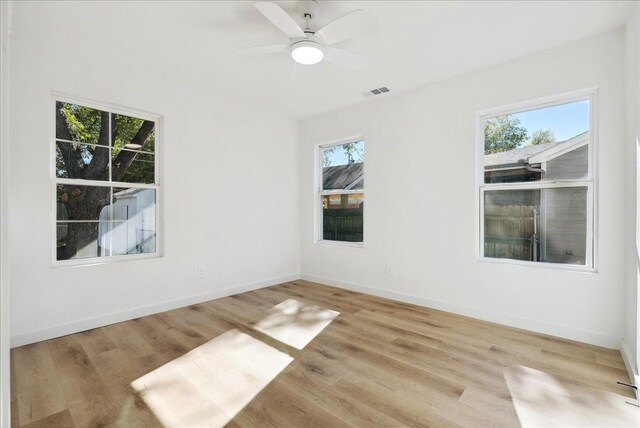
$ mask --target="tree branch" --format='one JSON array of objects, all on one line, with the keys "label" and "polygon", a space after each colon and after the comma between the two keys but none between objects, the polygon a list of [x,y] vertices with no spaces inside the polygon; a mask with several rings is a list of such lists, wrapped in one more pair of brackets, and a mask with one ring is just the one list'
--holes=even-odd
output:
[{"label": "tree branch", "polygon": [[[80,150],[75,150],[71,143],[55,142],[61,153],[65,168],[70,178],[80,178],[83,171],[84,163],[82,159]],[[67,124],[66,117],[63,112],[63,102],[56,102],[56,136],[62,139],[72,141],[73,138]]]},{"label": "tree branch", "polygon": [[[87,179],[96,180],[106,179],[108,174],[109,154],[108,148],[104,147],[95,147],[91,161],[87,167],[83,178]],[[110,146],[109,133],[109,113],[105,112],[101,112],[101,122],[100,133],[98,139],[98,144],[104,146]],[[112,115],[112,121],[115,121],[115,115]],[[115,135],[115,129],[112,129],[112,134]]]},{"label": "tree branch", "polygon": [[[137,153],[132,151],[122,150],[120,152],[112,164],[112,181],[120,181],[124,175],[126,171],[133,161]],[[154,129],[155,122],[145,120],[134,137],[132,139],[129,144],[136,145],[140,145],[142,149],[143,149]]]}]

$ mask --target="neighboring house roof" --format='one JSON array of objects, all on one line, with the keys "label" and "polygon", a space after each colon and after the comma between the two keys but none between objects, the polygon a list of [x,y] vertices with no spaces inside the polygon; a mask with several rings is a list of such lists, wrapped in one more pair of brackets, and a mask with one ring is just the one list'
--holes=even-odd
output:
[{"label": "neighboring house roof", "polygon": [[588,130],[571,138],[557,145],[535,155],[528,159],[530,163],[537,163],[549,161],[576,149],[585,146],[589,140]]},{"label": "neighboring house roof", "polygon": [[548,160],[587,144],[588,140],[588,131],[566,140],[557,142],[523,147],[508,151],[490,154],[484,156],[484,168],[493,170],[498,169],[517,167],[522,167],[527,164],[539,163]]},{"label": "neighboring house roof", "polygon": [[359,185],[363,178],[364,168],[364,163],[362,162],[328,167],[323,167],[323,189],[326,190],[343,189],[362,188],[362,185]]},{"label": "neighboring house roof", "polygon": [[147,189],[141,188],[129,188],[115,193],[112,195],[119,197],[131,196],[141,191],[145,190]]}]

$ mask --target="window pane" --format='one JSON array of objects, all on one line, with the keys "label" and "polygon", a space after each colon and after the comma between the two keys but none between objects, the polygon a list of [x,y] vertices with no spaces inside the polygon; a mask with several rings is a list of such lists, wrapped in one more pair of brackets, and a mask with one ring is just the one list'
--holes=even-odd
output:
[{"label": "window pane", "polygon": [[101,238],[105,235],[104,231],[108,230],[110,226],[109,222],[63,222],[59,221],[56,225],[57,239],[57,260],[64,260],[88,258],[103,257],[109,255],[105,245],[105,241]]},{"label": "window pane", "polygon": [[117,181],[129,183],[151,184],[155,182],[155,160],[153,154],[140,151],[136,151],[118,148],[112,149],[113,169],[113,181]]},{"label": "window pane", "polygon": [[326,240],[352,242],[363,242],[363,222],[364,194],[359,193],[357,194],[348,194],[326,195],[322,195],[323,217],[323,228],[322,239]]},{"label": "window pane", "polygon": [[154,133],[154,123],[143,119],[118,114],[114,114],[114,121],[113,136],[114,140],[113,144],[114,148],[125,148],[133,150],[140,150],[148,152],[154,152],[154,146],[155,142]]},{"label": "window pane", "polygon": [[587,217],[587,187],[579,188],[555,188],[542,190],[542,205],[544,209],[542,218],[542,243],[541,248],[543,260],[547,262],[584,265],[586,261]]},{"label": "window pane", "polygon": [[[155,148],[155,122],[128,116],[115,114],[69,103],[57,102],[56,107],[56,157],[55,161],[57,177],[64,178],[97,180],[110,180],[110,162],[112,162],[111,180],[135,183],[155,183],[155,165],[153,155]],[[68,140],[77,141],[77,144],[64,142]],[[109,145],[113,148],[110,154]]]},{"label": "window pane", "polygon": [[113,221],[113,226],[110,232],[107,248],[111,250],[113,255],[152,253],[156,251],[156,195],[154,189],[114,188],[113,198],[114,202],[108,215],[108,219]]},{"label": "window pane", "polygon": [[586,265],[587,215],[587,187],[576,187],[574,188],[555,188],[524,190],[500,190],[484,191],[484,257],[502,258],[531,261],[582,265]]},{"label": "window pane", "polygon": [[485,183],[520,182],[563,179],[577,179],[586,177],[588,173],[589,117],[589,101],[586,100],[489,118],[484,122],[484,169]]},{"label": "window pane", "polygon": [[61,102],[56,102],[56,138],[91,144],[109,145],[109,113],[107,112],[83,106]]},{"label": "window pane", "polygon": [[[56,102],[56,139],[76,141],[75,144],[56,140],[56,177],[105,181],[109,180],[109,129],[109,113],[104,111],[69,103]],[[98,147],[94,145],[100,145],[105,147]]]},{"label": "window pane", "polygon": [[334,190],[338,189],[359,190],[364,188],[364,140],[355,142],[332,146],[322,148],[321,152],[323,164],[323,171],[322,176],[323,190]]},{"label": "window pane", "polygon": [[64,221],[68,220],[77,221],[90,221],[107,220],[100,216],[104,208],[110,204],[110,199],[111,187],[92,186],[64,185],[59,184],[57,187],[57,221]]},{"label": "window pane", "polygon": [[114,138],[112,156],[113,167],[112,176],[113,181],[136,183],[155,183],[155,168],[154,157],[155,145],[154,122],[125,115],[114,114]]},{"label": "window pane", "polygon": [[108,166],[109,158],[109,149],[105,147],[97,146],[86,144],[56,141],[56,177],[79,179],[88,179],[102,181],[109,181],[109,176]]},{"label": "window pane", "polygon": [[63,143],[57,143],[56,146],[55,167],[56,173],[56,177],[69,178],[69,175],[60,149],[59,144],[65,144]]},{"label": "window pane", "polygon": [[57,200],[56,216],[57,220],[56,230],[57,236],[57,260],[63,260],[83,258],[103,257],[109,255],[103,236],[110,227],[106,214],[111,198],[111,188],[98,186],[58,185],[56,194]]}]

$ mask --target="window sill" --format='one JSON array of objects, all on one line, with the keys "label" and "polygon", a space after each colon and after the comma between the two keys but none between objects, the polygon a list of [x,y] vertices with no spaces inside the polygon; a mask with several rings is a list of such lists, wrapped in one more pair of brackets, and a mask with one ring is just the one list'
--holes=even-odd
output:
[{"label": "window sill", "polygon": [[523,261],[519,260],[496,258],[479,257],[476,261],[480,263],[496,264],[501,265],[526,267],[536,269],[547,269],[573,272],[580,273],[588,273],[592,274],[599,273],[597,269],[593,267],[565,264],[538,262]]},{"label": "window sill", "polygon": [[358,248],[363,249],[365,245],[361,242],[336,241],[326,240],[318,240],[315,244],[322,246],[341,247],[354,248]]},{"label": "window sill", "polygon": [[158,252],[155,253],[127,255],[104,257],[100,257],[80,259],[75,259],[59,261],[55,260],[52,263],[51,268],[55,269],[59,268],[76,267],[87,267],[130,261],[135,261],[149,259],[161,258],[162,254]]}]

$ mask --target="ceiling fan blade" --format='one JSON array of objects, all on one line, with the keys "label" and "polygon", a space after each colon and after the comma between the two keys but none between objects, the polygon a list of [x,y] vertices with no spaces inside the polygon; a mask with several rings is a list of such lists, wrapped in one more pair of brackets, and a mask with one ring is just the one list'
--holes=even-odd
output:
[{"label": "ceiling fan blade", "polygon": [[237,49],[236,53],[243,55],[253,55],[268,54],[286,52],[290,45],[284,44],[280,44],[278,45],[269,45],[253,47],[243,48]]},{"label": "ceiling fan blade", "polygon": [[355,70],[361,70],[365,68],[368,64],[368,60],[361,56],[348,51],[347,51],[333,47],[325,47],[326,51],[325,58],[328,62],[347,68]]},{"label": "ceiling fan blade", "polygon": [[356,10],[345,15],[329,23],[315,33],[316,36],[319,36],[329,45],[351,38],[367,30],[373,26],[373,21],[363,10]]},{"label": "ceiling fan blade", "polygon": [[305,33],[303,31],[290,15],[285,12],[281,7],[274,3],[270,2],[261,2],[255,3],[255,7],[270,21],[290,38],[305,37]]}]

